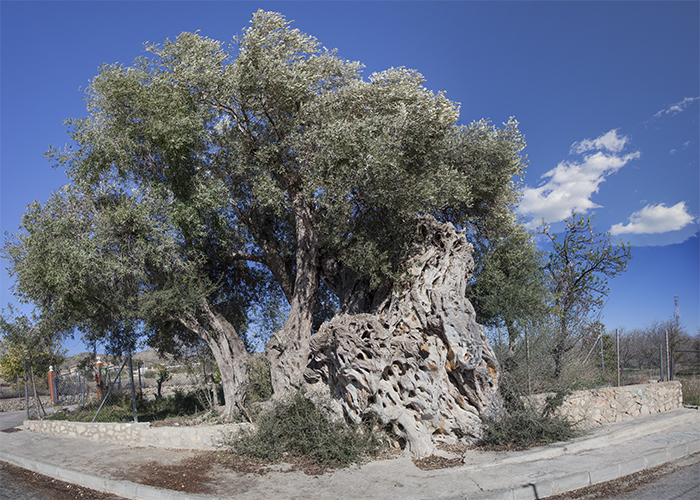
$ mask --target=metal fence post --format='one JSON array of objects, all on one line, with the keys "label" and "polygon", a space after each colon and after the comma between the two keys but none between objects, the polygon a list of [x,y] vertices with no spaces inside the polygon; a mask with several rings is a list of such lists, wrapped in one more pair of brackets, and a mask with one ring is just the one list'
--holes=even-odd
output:
[{"label": "metal fence post", "polygon": [[669,350],[669,341],[668,328],[665,332],[666,338],[666,355],[667,377],[667,381],[671,381],[670,359]]},{"label": "metal fence post", "polygon": [[617,386],[620,387],[621,385],[620,361],[620,355],[619,334],[619,330],[615,329],[616,340],[617,362]]},{"label": "metal fence post", "polygon": [[129,366],[131,385],[132,401],[134,418],[134,422],[138,423],[138,419],[136,401],[135,388],[133,370],[132,357],[129,353]]},{"label": "metal fence post", "polygon": [[142,362],[138,360],[137,365],[138,374],[139,382],[139,391],[141,395],[143,395],[142,388],[141,368]]},{"label": "metal fence post", "polygon": [[26,360],[24,360],[24,377],[25,397],[25,401],[27,416],[27,420],[30,420],[29,401],[28,388],[27,373]]},{"label": "metal fence post", "polygon": [[526,358],[527,377],[528,395],[532,394],[531,387],[530,364],[529,339],[528,332],[526,328],[525,333]]},{"label": "metal fence post", "polygon": [[[55,401],[53,401],[53,402],[55,406],[59,406],[60,404],[60,395],[58,391],[58,377],[54,375],[52,382],[53,382],[53,389],[55,397]],[[51,367],[50,367],[52,372],[53,372],[53,368]]]}]

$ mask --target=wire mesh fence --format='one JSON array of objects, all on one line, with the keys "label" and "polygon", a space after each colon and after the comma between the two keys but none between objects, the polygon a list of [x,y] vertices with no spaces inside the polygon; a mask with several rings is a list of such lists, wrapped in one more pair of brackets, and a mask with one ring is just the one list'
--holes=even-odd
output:
[{"label": "wire mesh fence", "polygon": [[124,360],[121,366],[102,366],[100,362],[96,364],[95,375],[95,384],[98,398],[100,404],[96,411],[92,421],[105,422],[129,420],[132,416],[134,422],[138,422],[138,417],[136,397],[136,389],[134,381],[132,361],[130,354]]},{"label": "wire mesh fence", "polygon": [[55,405],[60,406],[84,405],[97,397],[96,391],[92,384],[94,377],[92,371],[87,370],[78,371],[57,375],[54,381],[56,398]]},{"label": "wire mesh fence", "polygon": [[223,403],[223,395],[216,381],[215,370],[211,363],[195,362],[184,362],[179,364],[155,363],[145,363],[133,360],[128,355],[118,363],[109,364],[97,359],[92,370],[78,369],[55,376],[53,384],[55,393],[54,404],[59,412],[54,418],[93,422],[115,422],[138,421],[143,413],[148,420],[172,416],[183,412],[195,413],[212,409]]},{"label": "wire mesh fence", "polygon": [[[640,331],[589,329],[573,332],[564,340],[556,324],[546,323],[523,329],[510,337],[505,329],[489,331],[490,340],[503,369],[502,387],[521,395],[615,386],[651,383],[660,381],[679,380],[686,386],[697,385],[700,377],[700,338],[674,335],[671,328],[661,329],[655,337]],[[560,368],[557,372],[557,356]]]},{"label": "wire mesh fence", "polygon": [[[97,422],[138,421],[138,415],[136,401],[138,388],[134,382],[133,371],[131,367],[131,356],[126,356],[121,364],[105,365],[98,359],[93,370],[80,370],[56,376],[53,382],[54,386],[54,403],[57,407],[72,408],[74,418],[79,420]],[[91,419],[86,418],[91,415]]]}]

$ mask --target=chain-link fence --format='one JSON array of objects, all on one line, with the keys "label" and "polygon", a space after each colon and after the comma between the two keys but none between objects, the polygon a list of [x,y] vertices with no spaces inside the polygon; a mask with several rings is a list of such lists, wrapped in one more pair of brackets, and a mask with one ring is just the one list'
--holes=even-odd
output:
[{"label": "chain-link fence", "polygon": [[519,395],[576,390],[607,386],[629,385],[671,380],[679,380],[688,387],[694,380],[697,386],[700,371],[700,338],[674,334],[672,328],[662,324],[658,332],[617,330],[587,329],[572,332],[563,339],[558,324],[544,323],[521,329],[510,337],[506,329],[489,331],[490,340],[503,369],[502,387]]},{"label": "chain-link fence", "polygon": [[189,360],[176,364],[169,364],[164,360],[145,362],[132,359],[128,356],[119,363],[109,364],[97,359],[92,370],[75,369],[71,372],[55,376],[53,383],[55,397],[54,404],[61,409],[56,418],[93,422],[138,421],[142,412],[146,419],[160,418],[185,412],[197,412],[215,408],[224,402],[216,368],[214,364],[205,360]]},{"label": "chain-link fence", "polygon": [[137,389],[134,382],[134,376],[131,356],[127,356],[121,365],[105,366],[98,362],[95,369],[95,386],[100,403],[92,420],[105,422],[129,420],[132,416],[134,422],[138,422],[136,395]]},{"label": "chain-link fence", "polygon": [[[48,394],[47,387],[33,377],[32,369],[27,369],[25,364],[23,384],[24,388],[23,395],[28,419],[39,419],[47,414],[46,409],[51,407],[51,400]],[[22,392],[20,388],[20,380],[18,377],[18,392]]]},{"label": "chain-link fence", "polygon": [[129,421],[138,421],[137,402],[137,394],[138,388],[135,383],[131,361],[131,357],[127,356],[121,364],[109,365],[103,364],[98,357],[93,370],[79,370],[70,373],[58,375],[53,380],[55,397],[54,404],[63,408],[70,408],[74,419],[85,421],[100,422]]},{"label": "chain-link fence", "polygon": [[94,379],[93,371],[87,370],[78,371],[57,375],[54,380],[55,398],[55,406],[82,406],[97,398],[97,393],[93,383]]}]

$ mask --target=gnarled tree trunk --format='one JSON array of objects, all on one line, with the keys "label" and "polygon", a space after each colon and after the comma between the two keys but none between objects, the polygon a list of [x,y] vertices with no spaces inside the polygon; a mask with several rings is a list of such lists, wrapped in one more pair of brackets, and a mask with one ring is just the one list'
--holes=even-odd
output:
[{"label": "gnarled tree trunk", "polygon": [[472,246],[466,242],[464,232],[425,216],[418,221],[417,242],[422,250],[412,260],[410,271],[411,282],[400,291],[395,291],[369,314],[339,315],[323,325],[311,342],[312,359],[304,375],[313,390],[327,384],[331,394],[339,402],[346,417],[358,422],[372,413],[377,416],[382,424],[393,427],[395,433],[404,438],[412,455],[419,457],[431,455],[437,442],[475,441],[482,435],[482,419],[495,415],[502,411],[502,402],[498,389],[500,367],[481,326],[476,323],[474,309],[465,296],[466,285],[473,271]]},{"label": "gnarled tree trunk", "polygon": [[266,356],[269,362],[274,399],[282,398],[300,386],[309,355],[309,344],[313,330],[313,315],[315,298],[318,288],[318,243],[313,221],[313,213],[311,207],[305,202],[301,193],[297,193],[294,199],[294,209],[296,224],[297,250],[296,255],[296,273],[288,318],[281,330],[275,333],[266,345]]},{"label": "gnarled tree trunk", "polygon": [[209,347],[219,368],[225,401],[224,411],[222,417],[226,421],[233,421],[235,416],[236,408],[242,406],[246,397],[250,379],[250,360],[243,341],[234,328],[222,315],[207,303],[203,303],[201,307],[202,311],[202,318],[200,322],[193,314],[185,314],[179,320],[184,326],[198,335]]}]

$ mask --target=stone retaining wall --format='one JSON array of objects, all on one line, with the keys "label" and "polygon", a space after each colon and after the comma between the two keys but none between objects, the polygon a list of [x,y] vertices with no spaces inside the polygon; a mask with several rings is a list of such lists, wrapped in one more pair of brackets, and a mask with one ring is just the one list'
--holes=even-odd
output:
[{"label": "stone retaining wall", "polygon": [[224,438],[243,429],[250,428],[252,424],[230,424],[195,427],[151,427],[149,423],[89,423],[53,420],[25,420],[24,429],[43,433],[117,444],[137,446],[148,446],[181,449],[194,449],[209,450],[216,449]]},{"label": "stone retaining wall", "polygon": [[[581,424],[585,427],[595,427],[607,424],[641,417],[682,407],[682,396],[681,383],[676,381],[617,387],[607,387],[588,390],[576,391],[566,397],[557,413],[568,417]],[[531,396],[537,405],[543,405],[547,394],[540,394]]]},{"label": "stone retaining wall", "polygon": [[[244,429],[250,429],[253,425],[244,423],[194,427],[151,427],[149,423],[89,423],[45,420],[41,421],[27,420],[24,424],[24,429],[50,434],[110,443],[183,449],[198,449],[209,450],[217,448],[223,438]],[[575,392],[569,395],[557,412],[569,417],[587,427],[594,427],[640,417],[681,407],[682,403],[681,383],[676,381],[619,387],[609,387]],[[531,396],[535,404],[540,405],[544,403],[547,393]]]},{"label": "stone retaining wall", "polygon": [[[19,398],[10,398],[0,399],[0,412],[6,412],[26,410],[26,400],[24,396]],[[49,395],[39,396],[39,397],[44,408],[48,408],[52,407],[52,402]],[[32,395],[29,402],[32,409],[36,407],[36,403],[33,395]]]}]

